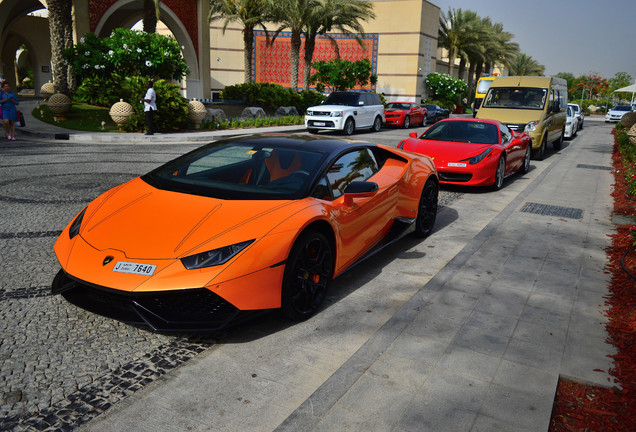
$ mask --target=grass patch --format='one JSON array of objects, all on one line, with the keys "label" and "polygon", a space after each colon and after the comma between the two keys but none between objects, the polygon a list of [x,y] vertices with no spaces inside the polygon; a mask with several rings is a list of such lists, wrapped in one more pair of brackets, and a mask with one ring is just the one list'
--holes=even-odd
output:
[{"label": "grass patch", "polygon": [[[46,105],[41,105],[32,111],[32,115],[36,118],[44,122],[57,126],[73,130],[100,132],[119,132],[117,126],[110,117],[108,108],[99,107],[85,104],[73,103],[71,110],[66,116],[66,120],[56,121],[54,115]],[[102,122],[104,122],[104,126],[102,130]]]}]

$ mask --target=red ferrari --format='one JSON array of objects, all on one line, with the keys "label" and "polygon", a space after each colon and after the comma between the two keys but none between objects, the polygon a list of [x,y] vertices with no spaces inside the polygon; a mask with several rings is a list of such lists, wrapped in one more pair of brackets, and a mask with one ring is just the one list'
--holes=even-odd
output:
[{"label": "red ferrari", "polygon": [[435,124],[418,137],[414,131],[409,138],[399,143],[398,148],[426,155],[433,159],[441,183],[474,186],[491,186],[498,191],[503,185],[504,178],[518,172],[528,172],[531,154],[531,138],[527,132],[517,133],[499,121],[480,119],[446,119]]},{"label": "red ferrari", "polygon": [[412,125],[419,125],[424,126],[427,118],[427,109],[417,104],[409,102],[393,102],[387,104],[385,108],[385,124],[387,125],[408,128]]}]

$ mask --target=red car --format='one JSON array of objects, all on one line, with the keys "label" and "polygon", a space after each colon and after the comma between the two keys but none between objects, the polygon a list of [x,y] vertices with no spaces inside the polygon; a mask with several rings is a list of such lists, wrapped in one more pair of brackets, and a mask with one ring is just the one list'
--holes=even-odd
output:
[{"label": "red car", "polygon": [[414,131],[409,138],[399,143],[398,148],[426,155],[433,159],[441,183],[474,186],[491,186],[496,190],[502,187],[504,178],[517,172],[526,173],[529,169],[531,150],[531,138],[527,132],[518,133],[498,121],[492,120],[464,118],[466,119],[447,119],[436,123],[418,137]]},{"label": "red car", "polygon": [[386,105],[385,110],[385,124],[388,125],[403,127],[408,128],[412,125],[418,125],[425,126],[427,115],[427,109],[417,104],[409,102],[391,102]]}]

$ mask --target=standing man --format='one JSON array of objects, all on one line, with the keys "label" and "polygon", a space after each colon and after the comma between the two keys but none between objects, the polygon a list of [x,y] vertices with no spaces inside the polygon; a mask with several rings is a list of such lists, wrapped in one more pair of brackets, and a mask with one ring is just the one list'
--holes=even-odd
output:
[{"label": "standing man", "polygon": [[148,81],[146,94],[142,100],[144,103],[144,108],[145,118],[147,129],[145,135],[153,135],[155,130],[154,121],[154,113],[157,109],[156,102],[156,94],[153,85],[153,81]]}]

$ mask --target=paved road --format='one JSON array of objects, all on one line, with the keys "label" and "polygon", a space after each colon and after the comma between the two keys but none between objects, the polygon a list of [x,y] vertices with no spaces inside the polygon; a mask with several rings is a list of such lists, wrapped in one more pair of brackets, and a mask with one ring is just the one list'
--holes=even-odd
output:
[{"label": "paved road", "polygon": [[[352,355],[471,239],[443,229],[458,217],[451,204],[466,191],[455,187],[443,190],[441,200],[446,207],[437,229],[440,241],[423,243],[408,239],[338,280],[322,314],[301,325],[292,326],[273,315],[216,336],[162,335],[90,314],[49,293],[50,282],[59,268],[51,248],[62,227],[91,199],[111,187],[152,169],[161,163],[194,148],[196,144],[129,145],[56,141],[45,142],[23,140],[0,142],[1,165],[0,188],[0,333],[0,430],[39,430],[86,425],[110,407],[128,407],[132,396],[168,385],[185,365],[197,369],[197,358],[217,358],[216,368],[209,371],[220,385],[209,401],[215,415],[235,419],[229,430],[270,430],[284,420],[283,411],[266,419],[272,427],[256,428],[267,405],[267,398],[254,402],[249,394],[260,391],[287,395],[277,402],[286,403],[284,413],[305,399]],[[525,180],[511,179],[501,193],[475,192],[481,201],[491,201],[495,212],[524,190]],[[385,130],[368,136],[376,141],[393,145],[407,134],[402,130]],[[537,162],[528,179],[535,177],[559,155],[549,153],[546,161]],[[275,373],[263,362],[284,356],[284,366]],[[254,380],[247,387],[234,388],[236,376]],[[182,431],[178,416],[167,428]],[[294,386],[279,388],[286,376],[294,381]],[[596,126],[587,123],[581,137]],[[101,421],[94,426],[98,430],[106,425]],[[368,139],[366,134],[355,134],[357,138]],[[294,373],[298,366],[305,374]],[[581,136],[565,146],[574,145]]]}]

